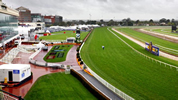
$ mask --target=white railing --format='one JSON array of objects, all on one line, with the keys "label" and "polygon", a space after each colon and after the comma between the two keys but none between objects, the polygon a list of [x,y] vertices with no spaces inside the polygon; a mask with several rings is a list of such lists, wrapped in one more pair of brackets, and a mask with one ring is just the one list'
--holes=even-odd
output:
[{"label": "white railing", "polygon": [[15,57],[16,57],[19,52],[20,51],[16,48],[11,49],[7,54],[6,52],[6,55],[1,59],[0,60],[1,61],[7,63],[11,63]]},{"label": "white railing", "polygon": [[92,75],[99,81],[108,88],[121,97],[126,100],[133,100],[135,99],[131,97],[123,92],[112,85],[106,81],[98,75],[87,66],[87,68]]},{"label": "white railing", "polygon": [[65,43],[68,41],[64,40],[43,40],[47,42],[58,43],[62,43],[60,42]]},{"label": "white railing", "polygon": [[[147,59],[154,61],[157,63],[164,64],[166,68],[167,65],[168,67],[169,65],[170,69],[175,68],[176,70],[177,71],[178,71],[178,67],[164,62],[153,58],[146,55],[140,52],[134,48],[122,39],[113,32],[110,30],[109,29],[109,28],[107,29],[114,35],[122,41],[128,46],[136,52],[143,56]],[[114,28],[113,30],[115,31]]]},{"label": "white railing", "polygon": [[[118,95],[122,98],[126,100],[133,100],[135,99],[131,97],[123,92],[112,85],[106,81],[98,75],[93,71],[85,64],[87,67],[87,68],[92,75],[99,81],[108,88]],[[79,54],[81,50],[85,42],[84,41],[80,48],[79,52]]]},{"label": "white railing", "polygon": [[29,57],[29,61],[33,60],[33,58],[42,50],[40,49],[38,50]]},{"label": "white railing", "polygon": [[13,97],[8,94],[1,92],[0,93],[0,100],[18,100],[18,99]]},{"label": "white railing", "polygon": [[28,51],[27,51],[24,45],[18,45],[17,47],[20,52],[28,53],[32,53]]}]

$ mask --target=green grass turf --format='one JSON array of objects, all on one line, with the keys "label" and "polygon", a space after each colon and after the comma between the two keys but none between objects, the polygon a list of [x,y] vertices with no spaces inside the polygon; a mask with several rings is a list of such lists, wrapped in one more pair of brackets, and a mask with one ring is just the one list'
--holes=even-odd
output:
[{"label": "green grass turf", "polygon": [[[51,34],[53,35],[47,36],[43,36],[38,39],[47,40],[65,40],[70,37],[76,37],[76,33],[73,33],[73,31],[61,31],[59,32],[55,32]],[[81,32],[81,33],[80,37],[82,41],[88,33],[89,32]],[[65,34],[63,33],[66,32]]]},{"label": "green grass turf", "polygon": [[[51,49],[46,55],[43,59],[44,61],[49,62],[61,62],[66,60],[66,58],[68,51],[74,46],[72,45],[56,45],[51,48]],[[56,46],[60,46],[60,48],[56,50],[64,50],[66,51],[61,51],[57,52],[54,59],[47,59],[47,58],[50,54],[51,52],[52,54],[53,49],[54,51]],[[60,53],[64,53],[64,56],[62,57],[58,57],[56,56]],[[64,47],[63,48],[63,46],[64,46]]]},{"label": "green grass turf", "polygon": [[174,55],[178,56],[178,52],[175,52],[174,50],[174,52],[170,50],[164,49],[160,47],[159,46],[160,45],[164,47],[172,49],[177,50],[178,46],[178,44],[176,43],[171,42],[166,40],[161,39],[150,35],[139,32],[136,31],[131,28],[115,28],[119,31],[122,32],[127,35],[137,39],[143,42],[148,42],[149,44],[150,40],[153,44],[154,45],[158,46],[160,48],[160,50]]},{"label": "green grass turf", "polygon": [[177,33],[173,33],[171,32],[171,28],[169,29],[147,29],[145,30],[155,32],[167,35],[175,36],[178,37],[178,34]]},{"label": "green grass turf", "polygon": [[80,81],[79,81],[74,77],[70,74],[58,73],[54,73],[52,74],[46,75],[39,78],[32,87],[26,95],[25,98],[25,100],[96,100],[96,97],[91,94],[82,84]]},{"label": "green grass turf", "polygon": [[[174,100],[178,98],[178,94],[177,96],[178,90],[178,72],[174,69],[170,69],[169,67],[165,67],[165,66],[147,59],[140,55],[134,51],[124,43],[107,30],[107,28],[98,28],[93,31],[93,32],[89,38],[85,43],[81,51],[81,54],[82,58],[87,65],[100,76],[113,85],[122,91],[134,98],[139,100],[142,99],[158,99],[162,100],[169,99]],[[116,33],[119,36],[136,49],[143,52],[144,54],[170,62],[176,64],[175,61],[169,60],[165,58],[161,57],[158,57],[151,54],[138,45],[120,35]],[[103,50],[101,45],[105,45],[105,49]]]}]

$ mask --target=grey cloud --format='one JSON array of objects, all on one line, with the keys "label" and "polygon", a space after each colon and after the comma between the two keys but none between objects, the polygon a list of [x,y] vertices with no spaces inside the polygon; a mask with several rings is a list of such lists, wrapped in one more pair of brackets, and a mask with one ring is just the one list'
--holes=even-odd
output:
[{"label": "grey cloud", "polygon": [[178,0],[3,0],[8,6],[12,6],[16,8],[20,6],[23,6],[29,8],[33,13],[52,14],[56,14],[61,15],[66,19],[87,19],[89,18],[89,14],[91,14],[92,19],[102,19],[100,18],[107,19],[113,18],[117,19],[121,19],[129,17],[135,19],[141,18],[144,19],[159,19],[163,17],[170,18],[174,18],[178,17],[178,14],[173,11],[174,9],[178,9]]}]

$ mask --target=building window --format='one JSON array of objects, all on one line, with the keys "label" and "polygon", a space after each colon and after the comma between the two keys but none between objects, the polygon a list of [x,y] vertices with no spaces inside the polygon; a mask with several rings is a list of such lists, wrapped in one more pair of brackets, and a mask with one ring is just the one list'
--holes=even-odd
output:
[{"label": "building window", "polygon": [[4,10],[8,9],[7,8],[6,6],[2,5],[1,4],[1,8]]}]

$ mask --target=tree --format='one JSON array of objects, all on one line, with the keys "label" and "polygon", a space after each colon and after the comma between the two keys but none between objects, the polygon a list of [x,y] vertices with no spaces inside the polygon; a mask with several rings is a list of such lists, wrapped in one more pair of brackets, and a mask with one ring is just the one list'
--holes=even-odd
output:
[{"label": "tree", "polygon": [[149,25],[152,26],[154,25],[154,22],[151,18],[149,21]]},{"label": "tree", "polygon": [[132,22],[130,18],[126,18],[128,19],[123,19],[122,21],[122,25],[127,26],[133,26],[133,20]]},{"label": "tree", "polygon": [[139,24],[140,21],[138,20],[137,19],[135,23],[138,24]]},{"label": "tree", "polygon": [[162,19],[161,18],[159,22],[162,23],[164,23],[162,22],[166,23],[166,20],[167,19],[163,18]]},{"label": "tree", "polygon": [[108,26],[114,26],[114,22],[115,23],[113,19],[112,19],[108,22]]},{"label": "tree", "polygon": [[100,23],[102,23],[103,25],[104,21],[103,18],[102,20],[101,18]]},{"label": "tree", "polygon": [[68,21],[66,23],[67,26],[71,26],[72,22]]},{"label": "tree", "polygon": [[151,23],[155,22],[151,19],[148,21]]},{"label": "tree", "polygon": [[85,23],[88,24],[96,24],[97,21],[93,20],[89,20]]},{"label": "tree", "polygon": [[79,20],[79,24],[85,24],[85,21],[81,20]]},{"label": "tree", "polygon": [[167,25],[170,21],[170,19],[167,19],[166,21]]},{"label": "tree", "polygon": [[175,20],[173,19],[170,21],[173,23],[175,23]]},{"label": "tree", "polygon": [[57,22],[56,22],[51,25],[57,26],[55,25],[59,25],[59,23]]},{"label": "tree", "polygon": [[59,22],[59,26],[66,26],[66,23],[65,22],[61,22],[60,24]]},{"label": "tree", "polygon": [[99,21],[97,21],[96,24],[99,24],[97,25],[101,26],[101,22]]}]

